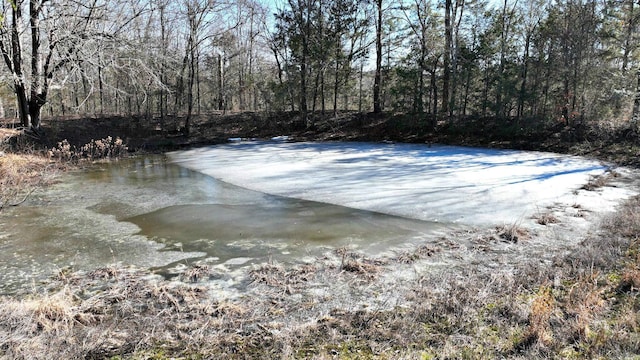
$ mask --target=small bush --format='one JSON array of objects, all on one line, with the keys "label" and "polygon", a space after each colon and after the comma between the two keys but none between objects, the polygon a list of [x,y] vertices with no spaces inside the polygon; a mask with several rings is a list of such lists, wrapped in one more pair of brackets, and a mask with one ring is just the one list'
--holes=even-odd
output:
[{"label": "small bush", "polygon": [[128,148],[118,136],[114,140],[110,135],[109,137],[99,140],[92,140],[90,143],[86,144],[80,149],[83,156],[89,159],[116,158],[126,155]]},{"label": "small bush", "polygon": [[57,146],[51,149],[48,153],[50,158],[65,161],[76,161],[84,159],[91,160],[95,160],[107,158],[117,158],[125,156],[128,151],[128,147],[124,144],[123,140],[118,137],[114,139],[110,136],[99,140],[93,140],[78,149],[74,146],[70,145],[66,139],[58,142]]},{"label": "small bush", "polygon": [[58,142],[57,147],[52,148],[48,153],[49,157],[55,159],[64,161],[68,161],[77,160],[77,154],[74,147],[72,147],[66,139]]}]

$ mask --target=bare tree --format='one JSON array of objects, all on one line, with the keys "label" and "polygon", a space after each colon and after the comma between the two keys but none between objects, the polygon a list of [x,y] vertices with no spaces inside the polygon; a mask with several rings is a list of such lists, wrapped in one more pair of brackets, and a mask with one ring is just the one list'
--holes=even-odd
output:
[{"label": "bare tree", "polygon": [[[19,0],[15,2],[2,2],[2,17],[3,23],[0,29],[0,48],[5,64],[10,72],[13,82],[13,87],[16,96],[19,116],[23,126],[37,129],[40,124],[40,116],[42,107],[46,102],[50,84],[54,73],[66,63],[71,58],[69,56],[57,57],[61,51],[69,55],[76,52],[76,47],[73,43],[65,49],[61,49],[65,39],[58,38],[58,33],[52,28],[50,33],[45,30],[43,21],[45,0]],[[43,47],[42,34],[49,37]],[[29,21],[29,25],[25,25],[25,11]]]},{"label": "bare tree", "polygon": [[[98,87],[104,92],[104,62],[108,63],[111,59],[103,54],[109,53],[104,49],[117,47],[119,37],[124,34],[122,30],[143,12],[146,5],[141,6],[137,0],[128,0],[125,7],[120,1],[94,0],[83,2],[56,0],[18,0],[2,2],[0,32],[0,51],[7,69],[11,75],[12,83],[17,102],[18,115],[23,126],[37,130],[40,125],[42,108],[47,103],[51,87],[62,87],[74,73],[79,75],[85,89],[84,99],[94,90],[93,84],[88,77],[89,71],[97,72],[95,77],[101,79]],[[131,9],[127,12],[121,9]]]}]

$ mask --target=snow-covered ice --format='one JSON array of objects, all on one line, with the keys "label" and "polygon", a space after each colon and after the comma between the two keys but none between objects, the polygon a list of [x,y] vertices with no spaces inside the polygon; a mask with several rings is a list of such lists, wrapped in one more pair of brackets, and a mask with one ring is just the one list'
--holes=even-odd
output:
[{"label": "snow-covered ice", "polygon": [[170,158],[176,163],[229,183],[265,193],[333,204],[423,220],[478,225],[516,223],[558,203],[573,204],[583,200],[589,202],[580,206],[607,206],[614,200],[632,195],[621,189],[610,194],[594,196],[577,190],[594,176],[601,175],[608,169],[606,165],[594,160],[551,153],[415,144],[343,143],[289,143],[273,142],[241,142],[170,153]]}]

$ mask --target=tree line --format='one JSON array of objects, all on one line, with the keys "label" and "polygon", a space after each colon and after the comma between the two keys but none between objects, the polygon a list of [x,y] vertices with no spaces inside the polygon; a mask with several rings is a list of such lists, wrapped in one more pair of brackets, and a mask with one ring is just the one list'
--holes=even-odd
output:
[{"label": "tree line", "polygon": [[439,0],[285,0],[277,5],[257,0],[2,0],[0,19],[0,50],[3,60],[0,96],[3,113],[17,116],[24,126],[38,128],[42,116],[133,114],[160,118],[181,116],[186,130],[193,115],[215,111],[298,111],[311,124],[309,114],[345,111],[412,113],[432,126],[440,119],[479,117],[510,117],[520,120],[570,123],[578,121],[629,120],[640,105],[638,90],[640,1],[626,0]]}]

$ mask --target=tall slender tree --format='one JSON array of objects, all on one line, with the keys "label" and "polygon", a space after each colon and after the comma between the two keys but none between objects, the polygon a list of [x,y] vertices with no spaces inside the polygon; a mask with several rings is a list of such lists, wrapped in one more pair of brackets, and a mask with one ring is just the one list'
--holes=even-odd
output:
[{"label": "tall slender tree", "polygon": [[450,95],[451,58],[452,52],[451,50],[452,46],[452,27],[451,22],[452,0],[445,0],[445,15],[444,19],[445,33],[445,47],[443,63],[443,76],[442,99],[442,112],[448,116],[449,112],[450,102],[449,103]]},{"label": "tall slender tree", "polygon": [[383,26],[383,0],[375,0],[376,10],[376,19],[375,23],[376,27],[376,37],[375,42],[376,56],[374,81],[373,90],[373,97],[374,113],[381,113],[382,111],[381,89],[382,83],[382,63],[383,55],[382,48]]}]

